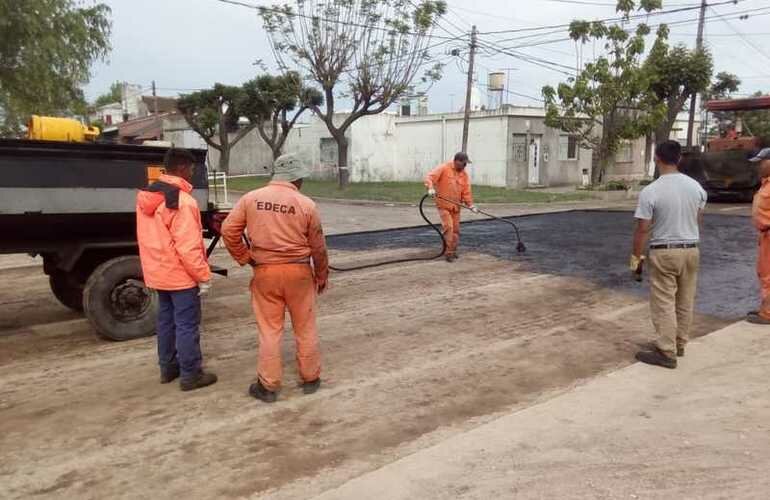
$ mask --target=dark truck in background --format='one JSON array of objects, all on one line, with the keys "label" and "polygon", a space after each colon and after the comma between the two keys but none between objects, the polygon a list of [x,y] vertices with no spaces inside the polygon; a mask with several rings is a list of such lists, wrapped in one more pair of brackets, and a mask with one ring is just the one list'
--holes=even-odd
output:
[{"label": "dark truck in background", "polygon": [[765,145],[760,138],[753,135],[743,122],[742,113],[746,112],[770,109],[770,96],[741,99],[715,100],[707,102],[705,106],[708,113],[720,113],[724,116],[732,115],[731,125],[720,136],[708,138],[704,151],[693,149],[684,151],[680,167],[681,171],[697,180],[708,193],[710,197],[728,196],[737,197],[745,201],[751,201],[754,193],[759,187],[760,181],[756,165],[751,164],[748,159]]},{"label": "dark truck in background", "polygon": [[[52,292],[63,305],[84,313],[97,333],[107,339],[126,340],[154,334],[158,302],[156,293],[144,286],[136,241],[135,199],[137,190],[146,187],[161,174],[167,147],[31,140],[0,140],[0,253],[40,255],[43,260],[43,270],[48,275]],[[205,237],[213,240],[207,249],[210,254],[219,238],[220,225],[226,214],[210,203],[205,150],[192,150],[196,163],[193,195],[200,205]],[[220,268],[213,271],[225,274]]]}]

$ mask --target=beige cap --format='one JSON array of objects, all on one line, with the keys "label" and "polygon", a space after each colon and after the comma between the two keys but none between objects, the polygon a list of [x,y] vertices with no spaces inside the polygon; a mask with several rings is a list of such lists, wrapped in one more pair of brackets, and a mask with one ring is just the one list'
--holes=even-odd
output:
[{"label": "beige cap", "polygon": [[274,161],[272,180],[290,182],[305,178],[310,176],[310,172],[294,154],[284,154]]}]

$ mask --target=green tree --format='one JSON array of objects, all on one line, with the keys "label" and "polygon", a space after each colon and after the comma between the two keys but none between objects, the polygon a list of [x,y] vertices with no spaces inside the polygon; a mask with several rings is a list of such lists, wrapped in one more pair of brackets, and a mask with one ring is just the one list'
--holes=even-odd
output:
[{"label": "green tree", "polygon": [[[703,96],[702,105],[704,107],[707,101],[712,100],[729,99],[732,93],[737,92],[742,82],[738,76],[728,72],[722,71],[715,76],[714,80]],[[728,128],[734,125],[734,112],[715,111],[710,113],[713,120],[706,130],[708,135],[719,135]],[[716,121],[716,125],[712,124]]]},{"label": "green tree", "polygon": [[[633,32],[629,33],[622,23],[610,25],[604,23],[576,20],[570,24],[570,37],[577,42],[585,43],[591,40],[604,42],[607,54],[586,65],[578,75],[561,84],[555,89],[548,85],[542,90],[546,103],[546,124],[551,127],[558,128],[578,137],[583,147],[592,149],[598,165],[592,171],[592,184],[598,184],[603,181],[608,167],[622,141],[639,138],[651,132],[666,114],[665,104],[650,99],[651,75],[642,68],[641,60],[645,49],[645,39],[650,33],[649,27],[643,23],[639,24]],[[661,0],[618,0],[617,9],[627,20],[633,10],[639,9],[648,13],[661,8]]]},{"label": "green tree", "polygon": [[[339,183],[342,188],[349,182],[347,129],[359,118],[383,112],[405,94],[421,70],[429,62],[428,45],[435,21],[446,13],[446,2],[439,0],[294,0],[290,3],[259,10],[282,68],[295,67],[318,85],[322,91],[325,105],[312,105],[313,112],[322,119],[338,146]],[[350,112],[345,116],[335,116],[340,98],[350,102]],[[438,68],[434,66],[422,79],[436,78]]]},{"label": "green tree", "polygon": [[105,3],[84,7],[72,0],[0,0],[0,135],[17,135],[21,132],[23,124],[31,114],[50,114],[81,113],[86,110],[82,87],[90,79],[90,69],[93,62],[106,57],[110,49],[111,11]]},{"label": "green tree", "polygon": [[109,92],[99,95],[95,100],[93,104],[94,107],[100,107],[109,104],[116,103],[116,102],[120,103],[123,97],[122,95],[123,83],[118,81],[117,81],[110,85],[110,89]]},{"label": "green tree", "polygon": [[257,125],[251,122],[243,127],[239,127],[239,117],[245,116],[244,111],[246,104],[243,87],[231,86],[216,83],[212,89],[204,90],[181,96],[177,104],[178,108],[191,128],[203,138],[208,145],[219,152],[218,170],[228,174],[231,152],[232,148],[246,136]]},{"label": "green tree", "polygon": [[708,89],[704,94],[704,104],[706,100],[724,99],[729,98],[731,94],[738,90],[742,82],[737,75],[723,71],[721,71],[715,76],[713,81]]},{"label": "green tree", "polygon": [[665,117],[655,126],[654,136],[655,142],[659,143],[669,139],[674,124],[679,114],[693,95],[707,90],[711,79],[713,67],[711,55],[705,50],[690,50],[683,45],[669,46],[668,41],[669,28],[664,25],[659,28],[657,38],[643,66],[650,79],[651,98],[654,102],[663,103],[665,107]]},{"label": "green tree", "polygon": [[242,107],[245,116],[256,125],[258,131],[263,140],[270,146],[274,159],[281,155],[286,141],[291,130],[299,118],[306,110],[319,106],[323,103],[323,97],[318,90],[305,87],[300,76],[297,72],[289,72],[281,76],[263,75],[244,84],[244,97]]},{"label": "green tree", "polygon": [[[770,145],[770,110],[755,110],[742,113],[741,117],[743,122],[744,133],[759,137],[762,141],[763,146],[767,146]],[[761,97],[766,94],[760,92],[755,92],[752,97]]]}]

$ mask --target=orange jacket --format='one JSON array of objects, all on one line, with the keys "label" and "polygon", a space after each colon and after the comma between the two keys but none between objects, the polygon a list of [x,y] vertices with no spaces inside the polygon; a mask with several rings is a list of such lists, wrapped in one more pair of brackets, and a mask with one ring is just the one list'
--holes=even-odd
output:
[{"label": "orange jacket", "polygon": [[764,232],[770,229],[770,178],[766,178],[762,180],[762,185],[755,195],[753,200],[752,209],[752,221],[757,230]]},{"label": "orange jacket", "polygon": [[[458,172],[455,168],[452,160],[435,168],[428,173],[425,179],[425,186],[429,189],[434,188],[439,196],[469,206],[473,206],[473,200],[469,176],[466,171]],[[443,200],[437,197],[436,202],[438,208],[452,211],[461,210],[457,206]]]},{"label": "orange jacket", "polygon": [[[242,197],[224,222],[222,229],[222,238],[229,252],[239,264],[244,265],[252,261],[256,264],[280,264],[309,261],[312,256],[316,278],[320,281],[325,281],[328,276],[328,259],[324,235],[315,202],[302,195],[291,182],[272,181],[265,187],[251,192]],[[251,248],[246,246],[242,238],[245,229]]]},{"label": "orange jacket", "polygon": [[199,206],[191,194],[192,186],[182,178],[163,174],[158,180],[179,188],[179,201],[177,209],[166,208],[165,194],[158,192],[140,191],[137,196],[136,210],[137,222],[137,236],[144,279],[148,287],[159,290],[172,291],[193,288],[199,283],[208,281],[211,277],[203,240]]}]

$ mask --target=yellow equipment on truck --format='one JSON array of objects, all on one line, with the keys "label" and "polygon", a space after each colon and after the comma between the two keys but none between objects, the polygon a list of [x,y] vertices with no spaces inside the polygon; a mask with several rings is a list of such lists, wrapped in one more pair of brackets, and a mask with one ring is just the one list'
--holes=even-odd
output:
[{"label": "yellow equipment on truck", "polygon": [[91,142],[96,140],[100,134],[100,130],[96,127],[88,127],[73,119],[33,115],[28,122],[27,139],[34,140],[59,141],[64,142]]}]

